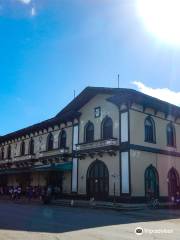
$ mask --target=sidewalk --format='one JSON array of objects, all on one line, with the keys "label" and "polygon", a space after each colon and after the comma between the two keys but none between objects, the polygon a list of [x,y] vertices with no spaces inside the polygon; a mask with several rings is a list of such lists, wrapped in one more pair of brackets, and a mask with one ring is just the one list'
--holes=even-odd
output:
[{"label": "sidewalk", "polygon": [[[79,200],[62,199],[58,199],[56,200],[52,200],[50,204],[49,205],[69,207],[88,208],[113,210],[120,211],[129,211],[140,210],[149,209],[148,205],[145,203],[117,203],[101,201],[97,201]],[[12,200],[8,197],[2,197],[4,198],[0,198],[0,201],[7,202],[12,202],[18,204],[32,204],[41,205],[43,204],[41,200],[38,198],[39,199],[34,199],[28,200],[28,199],[24,197],[20,198],[22,199]],[[158,208],[164,209],[173,208],[173,207],[172,203],[167,202],[165,203],[160,203],[160,207]]]},{"label": "sidewalk", "polygon": [[[71,207],[79,207],[90,208],[103,209],[107,209],[116,210],[123,211],[121,210],[127,211],[140,210],[149,209],[148,205],[145,203],[118,203],[99,201],[94,201],[76,200],[58,199],[59,200],[54,200],[50,203],[53,205]],[[159,208],[162,209],[166,209],[173,208],[173,204],[169,202],[165,202],[167,203],[160,203]]]},{"label": "sidewalk", "polygon": [[50,203],[53,205],[71,207],[77,207],[90,208],[103,209],[120,210],[132,211],[133,210],[142,210],[146,208],[147,208],[147,204],[134,204],[118,203],[99,201],[94,201],[76,200],[58,199],[59,200],[54,200]]}]

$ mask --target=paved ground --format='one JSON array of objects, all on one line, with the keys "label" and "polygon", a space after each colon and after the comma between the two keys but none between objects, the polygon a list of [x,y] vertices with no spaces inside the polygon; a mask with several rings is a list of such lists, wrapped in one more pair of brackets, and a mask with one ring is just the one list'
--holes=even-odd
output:
[{"label": "paved ground", "polygon": [[[51,206],[20,204],[8,203],[0,202],[0,240],[31,240],[29,239],[38,240],[70,240],[68,239],[79,240],[81,239],[86,240],[116,240],[153,239],[167,239],[176,240],[180,239],[180,210],[143,210],[127,212],[123,211],[119,211],[87,209],[59,207]],[[141,236],[137,236],[134,232],[135,228],[139,226],[142,227],[146,231],[156,230],[163,231],[169,231],[169,233],[145,233]]]}]

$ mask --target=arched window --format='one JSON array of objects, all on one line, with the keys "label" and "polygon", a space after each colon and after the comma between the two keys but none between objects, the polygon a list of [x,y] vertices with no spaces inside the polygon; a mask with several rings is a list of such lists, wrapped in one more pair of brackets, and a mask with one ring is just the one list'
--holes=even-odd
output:
[{"label": "arched window", "polygon": [[176,143],[175,138],[175,129],[172,123],[169,123],[167,126],[167,145],[170,146],[175,146]]},{"label": "arched window", "polygon": [[1,160],[5,159],[4,158],[4,147],[2,147],[1,150]]},{"label": "arched window", "polygon": [[89,121],[85,126],[84,131],[84,141],[88,143],[89,142],[93,142],[94,140],[94,127],[93,123]]},{"label": "arched window", "polygon": [[151,165],[147,168],[146,167],[145,174],[145,196],[148,197],[158,197],[159,195],[159,180],[158,173],[155,167]]},{"label": "arched window", "polygon": [[21,144],[20,152],[21,156],[24,156],[25,154],[25,143],[24,140]]},{"label": "arched window", "polygon": [[103,139],[109,139],[113,137],[113,123],[111,118],[109,117],[105,117],[105,118],[102,122],[102,124],[101,129],[102,133],[101,135]]},{"label": "arched window", "polygon": [[32,155],[34,154],[34,141],[31,137],[29,144],[29,154]]},{"label": "arched window", "polygon": [[7,158],[10,159],[11,159],[11,145],[9,145],[7,149]]},{"label": "arched window", "polygon": [[155,124],[153,119],[149,116],[145,119],[145,140],[146,142],[155,143],[156,140],[155,135]]},{"label": "arched window", "polygon": [[53,134],[51,133],[50,133],[47,138],[47,151],[49,151],[53,150],[54,140]]},{"label": "arched window", "polygon": [[66,148],[66,132],[67,131],[63,130],[60,132],[59,139],[59,148],[61,149]]}]

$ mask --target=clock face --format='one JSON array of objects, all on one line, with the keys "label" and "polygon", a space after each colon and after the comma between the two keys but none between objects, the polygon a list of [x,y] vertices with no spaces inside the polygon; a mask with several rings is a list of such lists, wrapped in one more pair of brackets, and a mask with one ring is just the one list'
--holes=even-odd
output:
[{"label": "clock face", "polygon": [[96,118],[100,117],[101,113],[101,108],[100,107],[96,107],[94,111],[95,113],[95,118]]}]

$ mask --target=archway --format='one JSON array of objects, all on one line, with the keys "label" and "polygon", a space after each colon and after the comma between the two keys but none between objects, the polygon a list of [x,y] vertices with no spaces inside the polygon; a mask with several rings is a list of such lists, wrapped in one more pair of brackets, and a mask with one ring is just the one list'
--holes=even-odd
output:
[{"label": "archway", "polygon": [[156,198],[159,197],[159,180],[158,173],[155,167],[151,165],[147,168],[146,167],[145,174],[145,195],[148,199],[148,197],[152,197]]},{"label": "archway", "polygon": [[176,169],[175,168],[171,168],[168,173],[168,194],[170,198],[175,197],[180,190],[179,177],[179,175]]},{"label": "archway", "polygon": [[96,160],[90,165],[87,174],[87,193],[89,197],[93,197],[96,199],[104,199],[108,197],[109,189],[109,176],[108,169],[104,163],[102,161]]}]

